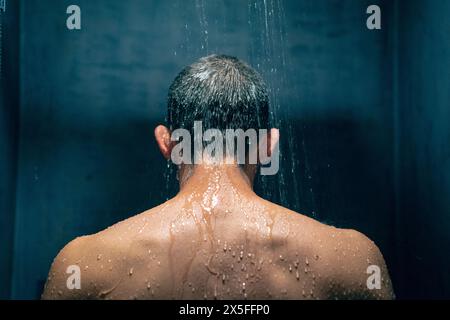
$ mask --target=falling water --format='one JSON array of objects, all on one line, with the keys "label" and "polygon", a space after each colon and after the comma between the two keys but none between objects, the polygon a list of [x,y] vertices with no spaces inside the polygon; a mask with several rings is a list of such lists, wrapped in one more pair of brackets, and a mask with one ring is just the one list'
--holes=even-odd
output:
[{"label": "falling water", "polygon": [[[295,112],[294,108],[301,108],[301,98],[299,94],[300,90],[291,83],[289,83],[288,70],[292,69],[292,64],[287,54],[288,42],[288,35],[286,28],[285,14],[282,0],[249,0],[248,5],[248,24],[255,39],[252,43],[250,62],[262,73],[270,89],[271,111],[272,126],[280,129],[280,170],[275,179],[266,176],[262,176],[262,192],[264,196],[268,196],[271,200],[298,211],[303,211],[302,202],[306,200],[313,205],[312,216],[315,210],[313,187],[309,187],[309,195],[302,194],[299,184],[300,156],[303,155],[304,177],[311,177],[305,139],[301,130],[299,135],[294,130],[293,116]],[[287,88],[291,88],[291,102],[287,97]]]}]

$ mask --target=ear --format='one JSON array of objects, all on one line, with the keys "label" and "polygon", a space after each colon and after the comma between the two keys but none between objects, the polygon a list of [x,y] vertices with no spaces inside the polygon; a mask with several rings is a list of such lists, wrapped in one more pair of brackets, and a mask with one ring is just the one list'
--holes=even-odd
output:
[{"label": "ear", "polygon": [[170,130],[166,127],[163,125],[159,125],[155,128],[154,132],[155,138],[161,153],[167,161],[170,158],[172,149],[172,144],[170,139],[171,135]]},{"label": "ear", "polygon": [[268,142],[267,146],[268,148],[267,153],[269,157],[271,157],[276,147],[279,142],[279,129],[273,128],[272,127],[270,131],[268,134]]}]

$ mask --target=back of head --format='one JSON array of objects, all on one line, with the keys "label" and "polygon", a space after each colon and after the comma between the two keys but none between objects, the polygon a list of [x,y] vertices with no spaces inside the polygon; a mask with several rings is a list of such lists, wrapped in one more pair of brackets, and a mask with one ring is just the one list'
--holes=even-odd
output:
[{"label": "back of head", "polygon": [[171,130],[181,128],[193,131],[194,121],[202,121],[203,130],[216,129],[223,131],[227,129],[268,129],[269,107],[267,88],[260,75],[250,66],[234,57],[223,55],[211,55],[202,58],[182,70],[174,80],[169,90],[168,105],[168,125]]}]

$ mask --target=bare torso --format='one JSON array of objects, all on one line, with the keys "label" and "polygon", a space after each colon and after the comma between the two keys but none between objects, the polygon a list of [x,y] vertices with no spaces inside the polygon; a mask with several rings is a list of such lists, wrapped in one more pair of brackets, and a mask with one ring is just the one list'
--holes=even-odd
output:
[{"label": "bare torso", "polygon": [[[43,294],[44,299],[245,299],[303,299],[392,298],[393,294],[389,276],[383,259],[377,247],[365,236],[355,231],[339,229],[328,226],[259,198],[248,188],[239,188],[239,178],[221,173],[191,182],[196,188],[185,187],[176,197],[161,205],[117,224],[94,235],[77,238],[66,246],[55,259]],[[367,269],[369,265],[377,265],[381,271],[381,289],[369,289],[366,284],[368,276]],[[81,289],[69,289],[66,284],[68,276],[67,269],[71,264],[80,268]]]}]

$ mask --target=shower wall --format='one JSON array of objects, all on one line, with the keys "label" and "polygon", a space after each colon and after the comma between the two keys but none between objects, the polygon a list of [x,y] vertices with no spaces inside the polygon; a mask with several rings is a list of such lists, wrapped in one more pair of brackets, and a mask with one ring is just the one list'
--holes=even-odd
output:
[{"label": "shower wall", "polygon": [[5,298],[10,296],[11,281],[11,268],[13,256],[13,238],[15,207],[18,131],[19,107],[19,36],[19,6],[17,2],[12,2],[10,6],[8,14],[0,12],[0,22],[1,26],[0,39],[1,44],[0,87],[0,298]]},{"label": "shower wall", "polygon": [[445,0],[431,1],[404,1],[399,12],[398,51],[399,64],[398,77],[398,102],[400,107],[397,122],[399,141],[398,165],[401,185],[399,194],[401,217],[396,232],[405,236],[400,237],[398,267],[402,274],[402,280],[398,283],[404,298],[450,298],[450,132],[450,21],[448,17],[450,10],[450,2]]},{"label": "shower wall", "polygon": [[[448,149],[449,127],[446,123],[448,96],[448,38],[442,29],[449,26],[443,17],[450,7],[443,1],[290,0],[244,1],[80,0],[74,1],[24,1],[8,9],[10,32],[7,60],[11,82],[2,80],[1,141],[1,238],[6,250],[0,252],[1,297],[39,298],[52,259],[66,243],[75,237],[96,232],[114,223],[162,202],[167,196],[165,172],[166,164],[158,152],[151,133],[155,125],[164,122],[167,89],[179,70],[199,57],[213,53],[231,54],[246,60],[261,72],[270,86],[274,117],[280,126],[283,155],[280,174],[267,179],[258,192],[269,199],[327,223],[364,232],[378,244],[384,254],[399,297],[449,297],[449,277],[443,272],[450,267],[450,261],[433,248],[448,246],[450,176],[445,170],[449,165]],[[375,2],[382,8],[382,30],[367,30],[365,9]],[[82,30],[70,31],[66,28],[66,7],[77,3],[82,9]],[[431,270],[434,265],[432,282],[421,272]],[[421,278],[411,284],[410,277]],[[21,122],[17,139],[17,121]],[[19,38],[21,55],[18,61]]]}]

